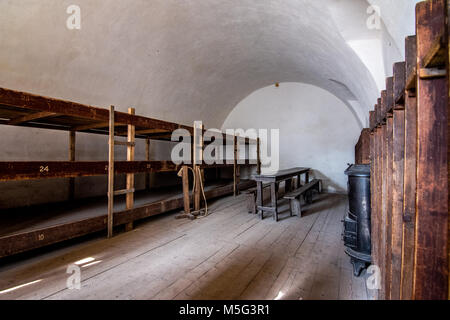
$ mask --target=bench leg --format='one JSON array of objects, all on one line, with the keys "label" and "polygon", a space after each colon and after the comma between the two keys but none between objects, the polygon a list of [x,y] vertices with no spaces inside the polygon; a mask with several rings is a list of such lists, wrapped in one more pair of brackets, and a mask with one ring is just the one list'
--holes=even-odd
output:
[{"label": "bench leg", "polygon": [[252,193],[251,193],[247,195],[247,205],[248,213],[256,214],[256,195]]},{"label": "bench leg", "polygon": [[278,207],[277,203],[278,199],[278,190],[277,185],[276,183],[272,183],[271,186],[271,203],[272,207],[274,210],[274,218],[277,223],[278,221]]},{"label": "bench leg", "polygon": [[292,199],[294,200],[290,200],[291,212],[291,216],[296,216],[301,217],[302,215],[301,208],[300,199]]},{"label": "bench leg", "polygon": [[[263,204],[263,193],[262,182],[257,182],[257,206],[262,206]],[[264,217],[264,212],[261,210],[257,210],[258,215],[260,213],[261,215],[261,219],[265,218]]]}]

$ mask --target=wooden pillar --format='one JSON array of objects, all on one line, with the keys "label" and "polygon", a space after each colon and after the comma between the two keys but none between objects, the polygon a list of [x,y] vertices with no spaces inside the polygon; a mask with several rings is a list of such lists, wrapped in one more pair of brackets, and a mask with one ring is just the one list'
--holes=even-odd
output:
[{"label": "wooden pillar", "polygon": [[257,138],[257,174],[260,175],[261,173],[261,143],[260,138]]},{"label": "wooden pillar", "polygon": [[190,197],[189,178],[189,167],[185,165],[184,165],[182,169],[182,178],[183,194],[184,206],[184,210],[185,214],[189,214],[191,212],[190,207]]},{"label": "wooden pillar", "polygon": [[[381,277],[381,283],[380,298],[385,300],[386,296],[386,280],[387,276],[386,267],[386,247],[387,239],[386,237],[387,233],[386,229],[387,223],[387,178],[387,153],[388,149],[387,144],[387,126],[384,118],[383,111],[382,112],[381,140],[380,145],[380,152],[381,156],[380,163],[381,202],[381,208],[380,231],[381,236],[380,239],[381,242],[380,247],[380,267],[382,276]],[[385,110],[384,106],[386,97],[386,91],[382,91],[382,100],[381,109]]]},{"label": "wooden pillar", "polygon": [[449,90],[447,76],[428,77],[437,70],[425,65],[425,59],[441,34],[445,25],[446,13],[446,0],[431,0],[418,3],[416,7],[418,68],[419,72],[417,90],[418,143],[417,174],[417,193],[416,202],[417,206],[415,256],[414,289],[413,299],[448,299],[448,214],[448,115],[448,98]]},{"label": "wooden pillar", "polygon": [[114,199],[114,165],[115,135],[114,110],[114,106],[110,106],[109,130],[109,148],[108,171],[108,216],[107,220],[108,238],[111,238],[113,235],[113,221]]},{"label": "wooden pillar", "polygon": [[385,283],[385,299],[391,299],[391,292],[392,274],[391,270],[392,254],[392,199],[393,185],[392,181],[393,169],[393,118],[390,113],[387,118],[386,133],[386,166],[385,173],[386,199],[385,203],[386,207],[385,211],[386,217],[386,242],[385,249],[386,247],[385,270],[385,274],[386,278]]},{"label": "wooden pillar", "polygon": [[238,163],[239,151],[239,144],[238,137],[234,136],[233,144],[234,146],[233,151],[234,149],[234,156],[233,154],[234,159],[233,174],[233,190],[234,196],[240,195],[239,194],[240,173],[240,168]]},{"label": "wooden pillar", "polygon": [[194,150],[193,157],[194,179],[195,179],[194,200],[194,210],[199,211],[201,207],[201,189],[200,182],[202,178],[200,172],[199,168],[200,168],[199,164],[203,162],[203,124],[200,128],[194,123],[194,141],[193,146]]},{"label": "wooden pillar", "polygon": [[[150,138],[147,138],[146,141],[146,151],[145,149],[146,157],[146,161],[150,161],[150,150],[151,142]],[[146,190],[149,191],[150,191],[151,185],[151,175],[150,173],[146,173],[145,180]]]},{"label": "wooden pillar", "polygon": [[[401,281],[401,300],[411,300],[413,296],[413,280],[414,258],[415,234],[416,202],[416,175],[417,167],[416,163],[417,145],[417,109],[416,86],[405,90],[405,150],[404,173],[403,228],[402,262]],[[416,75],[416,36],[411,36],[406,39],[406,73],[408,79],[410,75]]]},{"label": "wooden pillar", "polygon": [[392,197],[392,211],[391,228],[392,236],[391,245],[392,249],[391,256],[391,285],[390,298],[393,300],[400,300],[401,284],[402,248],[403,234],[403,209],[404,187],[404,166],[405,138],[405,122],[404,99],[405,77],[405,63],[397,63],[394,65],[393,116],[393,148]]},{"label": "wooden pillar", "polygon": [[[69,136],[69,161],[73,162],[76,161],[76,132],[74,131],[70,131]],[[69,178],[69,201],[73,201],[75,197],[75,178]]]},{"label": "wooden pillar", "polygon": [[[135,125],[127,125],[127,142],[129,143],[127,146],[127,161],[135,161]],[[131,192],[131,190],[134,190],[135,184],[135,178],[134,174],[127,174],[126,179],[126,188],[129,192],[126,195],[126,209],[128,210],[133,209],[134,205],[134,192]],[[133,222],[129,222],[125,227],[125,231],[131,231],[133,228]],[[135,113],[135,108],[129,108],[128,111],[129,114],[134,115]]]}]

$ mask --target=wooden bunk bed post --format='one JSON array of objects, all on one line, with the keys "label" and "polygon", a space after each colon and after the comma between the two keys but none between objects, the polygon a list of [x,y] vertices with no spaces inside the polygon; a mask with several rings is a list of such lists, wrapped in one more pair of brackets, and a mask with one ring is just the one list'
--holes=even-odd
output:
[{"label": "wooden bunk bed post", "polygon": [[189,180],[189,167],[185,164],[182,168],[182,179],[183,191],[184,211],[185,214],[190,214],[191,210],[190,209],[190,199]]},{"label": "wooden bunk bed post", "polygon": [[[134,190],[135,182],[135,177],[133,173],[131,173],[126,175],[126,189],[129,191],[126,195],[126,209],[128,210],[133,209],[134,205],[134,192],[130,191]],[[127,142],[129,143],[127,146],[127,161],[135,161],[135,125],[128,125],[128,130]],[[133,222],[129,222],[125,227],[125,231],[131,231],[133,228]],[[135,115],[135,108],[128,108],[128,114]]]},{"label": "wooden bunk bed post", "polygon": [[113,235],[113,217],[114,195],[114,159],[115,143],[114,139],[115,135],[114,133],[115,129],[114,124],[114,106],[110,106],[109,130],[109,148],[108,171],[108,224],[107,222],[108,230],[108,238],[111,238]]},{"label": "wooden bunk bed post", "polygon": [[239,187],[238,187],[240,180],[240,168],[238,162],[239,149],[239,145],[238,136],[234,136],[234,153],[233,158],[234,156],[233,177],[233,190],[234,196],[240,195],[239,194]]},{"label": "wooden bunk bed post", "polygon": [[[74,131],[70,131],[69,136],[69,161],[74,162],[75,162],[76,158],[75,154],[76,148],[76,132]],[[73,201],[75,197],[75,178],[69,178],[69,201]]]},{"label": "wooden bunk bed post", "polygon": [[261,156],[260,151],[261,147],[260,145],[261,143],[260,138],[257,138],[257,174],[260,175],[261,173]]},{"label": "wooden bunk bed post", "polygon": [[[146,161],[150,161],[150,138],[147,138],[146,141]],[[150,173],[146,173],[146,190],[149,191],[151,186],[151,175]]]},{"label": "wooden bunk bed post", "polygon": [[200,172],[200,166],[203,162],[203,132],[204,128],[202,124],[199,128],[195,123],[194,125],[194,140],[193,144],[194,148],[193,158],[194,177],[195,181],[194,198],[194,210],[199,212],[201,205],[201,190],[200,181],[202,178]]}]

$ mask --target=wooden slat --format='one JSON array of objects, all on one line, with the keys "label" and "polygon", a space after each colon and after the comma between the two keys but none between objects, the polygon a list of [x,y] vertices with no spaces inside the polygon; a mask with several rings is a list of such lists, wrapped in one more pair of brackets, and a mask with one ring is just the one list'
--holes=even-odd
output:
[{"label": "wooden slat", "polygon": [[385,202],[385,213],[386,217],[385,224],[385,231],[386,234],[385,239],[385,299],[391,299],[392,270],[392,216],[393,194],[393,123],[393,118],[389,115],[387,119],[386,132],[385,153],[386,151],[386,167],[384,173],[385,192],[384,195],[386,197]]},{"label": "wooden slat", "polygon": [[[404,173],[404,193],[403,216],[402,266],[401,277],[401,300],[411,300],[413,296],[414,247],[415,237],[416,202],[416,172],[417,168],[416,164],[417,144],[417,105],[416,90],[405,91],[405,150]],[[416,37],[406,37],[405,49],[406,53],[406,70],[412,70],[411,64],[416,65]]]},{"label": "wooden slat", "polygon": [[392,117],[392,113],[394,105],[394,81],[393,77],[388,77],[386,80],[386,97],[385,112],[387,116],[388,114]]},{"label": "wooden slat", "polygon": [[405,136],[405,110],[398,109],[394,110],[393,121],[393,160],[392,195],[392,225],[391,229],[392,233],[391,248],[392,246],[391,261],[391,300],[400,300],[401,282],[402,250],[403,232],[403,221],[404,177]]},{"label": "wooden slat", "polygon": [[[70,131],[69,136],[69,161],[74,162],[75,162],[76,158],[76,153],[75,155],[76,149],[76,132],[74,131]],[[69,200],[74,200],[75,196],[75,179],[73,178],[69,178]]]},{"label": "wooden slat", "polygon": [[394,83],[394,108],[400,108],[400,107],[404,108],[404,103],[406,80],[406,62],[399,62],[394,64],[394,70],[393,68],[394,77],[393,75]]},{"label": "wooden slat", "polygon": [[380,299],[385,299],[386,297],[386,241],[386,235],[387,215],[386,211],[387,205],[386,203],[387,199],[387,188],[386,184],[387,168],[387,127],[385,123],[381,128],[380,151],[380,182],[381,186],[380,201],[380,210],[381,214],[380,223],[380,267],[382,276],[381,278],[381,282]]},{"label": "wooden slat", "polygon": [[406,52],[410,52],[410,56],[406,56],[406,89],[411,90],[415,89],[417,84],[417,58],[416,54],[417,50],[417,40],[416,36],[410,36],[406,38]]},{"label": "wooden slat", "polygon": [[[133,173],[129,173],[126,177],[126,189],[134,191],[126,194],[126,209],[128,210],[133,209],[134,205],[134,195],[135,181],[135,177]],[[135,126],[131,125],[128,125],[128,131],[127,140],[128,144],[127,149],[127,161],[131,162],[135,160]],[[133,222],[126,223],[125,230],[130,232],[133,228]],[[134,115],[136,110],[133,108],[129,108],[128,111],[129,114]]]},{"label": "wooden slat", "polygon": [[[61,161],[34,161],[32,162],[0,162],[0,181],[24,180],[28,180],[52,178],[64,178],[88,176],[108,175],[108,161],[85,161],[81,162]],[[132,162],[122,161],[116,161],[114,170],[116,174],[163,172],[173,172],[181,168],[170,161],[136,161]]]},{"label": "wooden slat", "polygon": [[[445,77],[434,79],[419,79],[417,96],[418,134],[417,191],[416,241],[415,247],[414,299],[448,299],[448,293],[448,157],[447,153],[448,143],[448,81]],[[446,8],[444,0],[432,0],[424,2],[420,2],[416,8],[417,25],[418,61],[423,61],[445,24],[445,16]]]},{"label": "wooden slat", "polygon": [[[35,95],[33,94],[15,91],[10,89],[0,88],[0,104],[44,112],[55,113],[59,115],[63,115],[105,122],[109,122],[109,110],[107,109],[84,105],[78,103]],[[171,131],[181,128],[188,130],[192,133],[193,131],[192,127],[185,126],[170,122],[134,115],[130,115],[126,113],[115,111],[115,121],[122,124],[133,125],[140,128],[155,129],[163,129]]]},{"label": "wooden slat", "polygon": [[115,161],[115,156],[114,158],[115,150],[115,115],[114,106],[111,105],[109,115],[109,139],[108,144],[109,148],[108,161],[108,205],[107,224],[108,238],[113,237],[114,217],[114,190],[115,168],[114,169]]},{"label": "wooden slat", "polygon": [[36,112],[38,113],[34,113],[27,115],[22,116],[11,120],[6,123],[9,125],[16,125],[35,120],[52,117],[57,116],[57,114],[56,113],[48,112]]}]

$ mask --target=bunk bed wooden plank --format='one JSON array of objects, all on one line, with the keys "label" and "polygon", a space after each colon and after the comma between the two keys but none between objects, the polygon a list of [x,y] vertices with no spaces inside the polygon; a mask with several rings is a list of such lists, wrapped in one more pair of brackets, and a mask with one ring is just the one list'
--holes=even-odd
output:
[{"label": "bunk bed wooden plank", "polygon": [[[84,161],[80,162],[64,161],[31,161],[29,162],[0,162],[0,181],[25,180],[29,180],[49,178],[65,178],[87,176],[108,175],[108,161]],[[171,161],[136,161],[132,162],[122,161],[115,161],[115,174],[131,174],[157,172],[171,172],[179,170],[180,166],[176,165]]]},{"label": "bunk bed wooden plank", "polygon": [[[34,230],[0,237],[0,258],[12,255],[57,243],[97,232],[106,231],[107,227],[107,214],[95,217],[49,227],[38,230]],[[143,206],[137,207],[133,209],[120,212],[114,212],[114,226],[118,226],[126,224],[130,222],[146,218],[179,209],[183,207],[184,197],[180,193],[177,197],[159,201]],[[233,194],[233,184],[227,184],[205,190],[205,196],[209,200],[227,195]],[[254,187],[255,181],[242,181],[239,187],[242,190]]]},{"label": "bunk bed wooden plank", "polygon": [[[35,95],[3,88],[0,88],[0,105],[6,105],[12,107],[16,107],[20,109],[29,109],[44,112],[56,113],[56,114],[105,122],[109,122],[109,110],[92,106],[89,106],[73,102]],[[140,128],[157,129],[164,129],[172,131],[181,128],[185,129],[192,133],[192,127],[155,119],[115,111],[115,121],[119,123],[130,125],[134,125]]]}]

